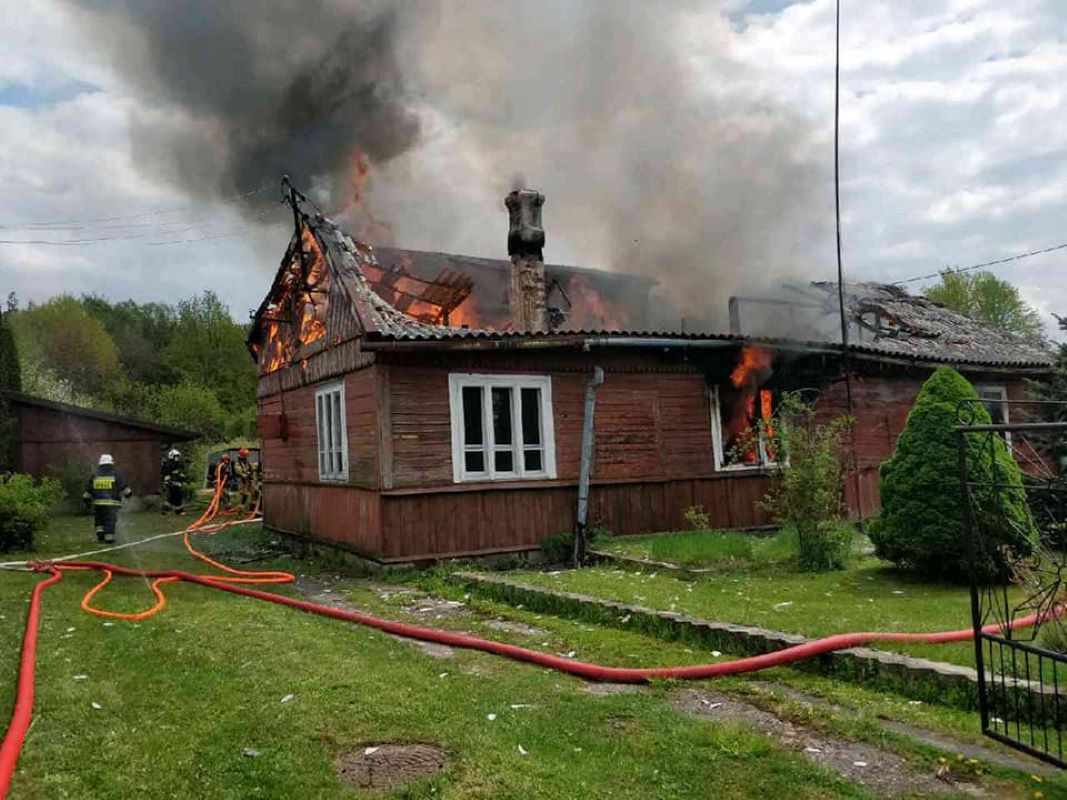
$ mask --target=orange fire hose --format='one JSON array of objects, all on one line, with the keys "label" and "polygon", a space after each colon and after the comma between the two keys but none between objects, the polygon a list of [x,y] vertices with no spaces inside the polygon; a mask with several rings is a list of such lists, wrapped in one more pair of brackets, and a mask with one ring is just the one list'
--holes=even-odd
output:
[{"label": "orange fire hose", "polygon": [[[973,629],[919,634],[909,633],[866,632],[835,635],[789,647],[779,651],[712,664],[656,668],[620,668],[587,663],[464,634],[416,626],[237,585],[292,582],[295,577],[289,573],[240,571],[214,560],[192,547],[188,536],[194,532],[214,533],[235,523],[208,524],[217,514],[222,488],[217,486],[215,497],[204,514],[185,531],[183,542],[192,556],[226,573],[222,575],[201,575],[179,570],[140,570],[103,562],[41,562],[31,565],[36,570],[50,575],[34,587],[26,622],[15,707],[11,723],[0,746],[0,800],[4,798],[31,719],[40,599],[44,589],[60,581],[65,570],[99,570],[105,577],[83,598],[82,609],[101,616],[130,620],[142,620],[159,612],[167,603],[160,585],[177,580],[284,605],[303,611],[367,626],[395,635],[485,652],[550,668],[588,680],[639,683],[658,678],[699,679],[752,672],[783,665],[838,650],[881,641],[943,643],[973,639]],[[93,608],[89,601],[110,582],[115,574],[154,579],[150,586],[157,599],[153,607],[130,615]],[[982,631],[991,633],[1031,626],[1045,618],[1061,616],[1065,609],[1058,605],[1052,611],[1020,618],[1007,625],[987,625]]]}]

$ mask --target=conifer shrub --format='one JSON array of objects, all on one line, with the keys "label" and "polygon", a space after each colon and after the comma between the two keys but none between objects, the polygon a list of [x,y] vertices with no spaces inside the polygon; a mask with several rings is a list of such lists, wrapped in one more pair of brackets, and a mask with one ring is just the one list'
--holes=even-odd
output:
[{"label": "conifer shrub", "polygon": [[[876,554],[921,577],[959,581],[969,578],[967,547],[964,535],[958,444],[954,429],[958,422],[961,401],[972,401],[969,413],[975,425],[991,423],[974,387],[956,371],[946,367],[938,369],[924,384],[907,419],[893,455],[881,465],[879,482],[882,510],[869,530]],[[1019,468],[1001,437],[975,434],[969,437],[968,470],[971,481],[979,485],[973,489],[974,518],[981,535],[977,538],[976,575],[981,582],[1008,580],[1012,564],[1032,553],[1038,534],[1028,506]]]}]

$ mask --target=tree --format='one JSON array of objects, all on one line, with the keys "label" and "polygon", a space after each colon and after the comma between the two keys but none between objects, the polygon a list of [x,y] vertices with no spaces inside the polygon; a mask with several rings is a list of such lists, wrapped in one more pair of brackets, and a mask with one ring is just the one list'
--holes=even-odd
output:
[{"label": "tree", "polygon": [[[990,418],[973,386],[955,370],[943,366],[923,384],[892,457],[881,465],[879,487],[883,509],[870,531],[876,554],[922,576],[960,580],[968,576],[956,434],[961,401],[970,401],[970,411],[976,424],[990,424]],[[972,490],[981,526],[983,547],[977,559],[980,580],[1008,578],[1011,562],[1029,554],[1036,540],[1036,529],[1028,507],[1019,468],[1000,436],[991,436],[969,450],[968,472],[977,486]]]},{"label": "tree", "polygon": [[163,361],[188,383],[212,389],[227,413],[239,413],[255,403],[256,367],[245,345],[246,329],[233,320],[226,305],[211,290],[179,304],[177,322],[163,354]]},{"label": "tree", "polygon": [[0,391],[21,391],[21,372],[15,338],[8,321],[9,314],[0,313]]},{"label": "tree", "polygon": [[17,459],[17,449],[15,425],[16,421],[4,392],[9,391],[21,392],[21,371],[14,336],[8,324],[7,317],[11,315],[0,313],[0,472],[14,470]]},{"label": "tree", "polygon": [[27,360],[37,362],[62,382],[67,382],[75,393],[107,398],[121,381],[123,376],[116,346],[102,324],[88,313],[78,300],[68,295],[61,295],[42,305],[31,307],[11,315],[16,340],[24,365]]},{"label": "tree", "polygon": [[163,388],[159,394],[159,418],[162,424],[180,428],[198,433],[203,440],[218,441],[226,434],[227,415],[214,392],[189,382],[175,385]]},{"label": "tree", "polygon": [[131,300],[114,303],[95,295],[81,297],[81,303],[90,314],[101,322],[115,343],[126,376],[135,383],[162,385],[176,382],[177,376],[164,362],[161,355],[172,337],[177,322],[175,310],[169,305],[158,303],[139,304]]},{"label": "tree", "polygon": [[985,323],[997,329],[1014,334],[1034,343],[1042,343],[1044,339],[1042,322],[1039,313],[1022,300],[1016,287],[988,272],[974,272],[968,273],[946,270],[941,273],[941,282],[924,290],[925,297],[971,318]]}]

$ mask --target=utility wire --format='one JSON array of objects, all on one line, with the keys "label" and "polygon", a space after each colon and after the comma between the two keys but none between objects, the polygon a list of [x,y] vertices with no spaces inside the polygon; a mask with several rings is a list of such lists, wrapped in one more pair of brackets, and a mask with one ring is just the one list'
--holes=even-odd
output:
[{"label": "utility wire", "polygon": [[892,282],[896,286],[928,279],[940,277],[943,272],[962,273],[1016,261],[1042,254],[1067,249],[1067,243],[1062,243],[1050,247],[1026,252],[961,268],[946,268],[935,272]]},{"label": "utility wire", "polygon": [[[31,222],[19,224],[0,224],[0,229],[15,230],[25,230],[37,228],[50,228],[54,226],[75,225],[79,226],[156,216],[183,212],[202,208],[202,204],[191,204],[184,206],[166,209],[139,212],[130,214],[99,218],[76,220],[64,220],[45,222]],[[274,187],[271,183],[236,194],[219,198],[223,202],[231,202],[255,195]]]},{"label": "utility wire", "polygon": [[[88,238],[59,240],[53,239],[0,239],[0,245],[64,246],[84,246],[110,242],[124,242],[179,235],[207,228],[218,227],[226,223],[214,221],[187,224],[184,228],[179,228]],[[225,233],[218,233],[198,238],[191,238],[140,242],[149,245],[161,245],[181,243],[189,243],[237,235],[256,230],[255,226],[248,227]],[[269,205],[254,215],[256,219],[262,218],[272,211],[279,210],[280,206],[271,201]]]}]

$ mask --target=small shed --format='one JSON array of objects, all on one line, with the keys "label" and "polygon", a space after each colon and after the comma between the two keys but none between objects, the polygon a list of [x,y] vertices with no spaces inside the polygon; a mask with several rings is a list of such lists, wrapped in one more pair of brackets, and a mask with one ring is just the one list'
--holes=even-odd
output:
[{"label": "small shed", "polygon": [[101,453],[111,453],[119,469],[137,495],[160,493],[160,463],[163,452],[172,446],[193,440],[198,435],[188,431],[111,413],[44,399],[20,393],[9,392],[5,395],[15,422],[17,454],[16,470],[39,477],[55,474],[69,465],[76,465],[86,469],[95,464]]}]

